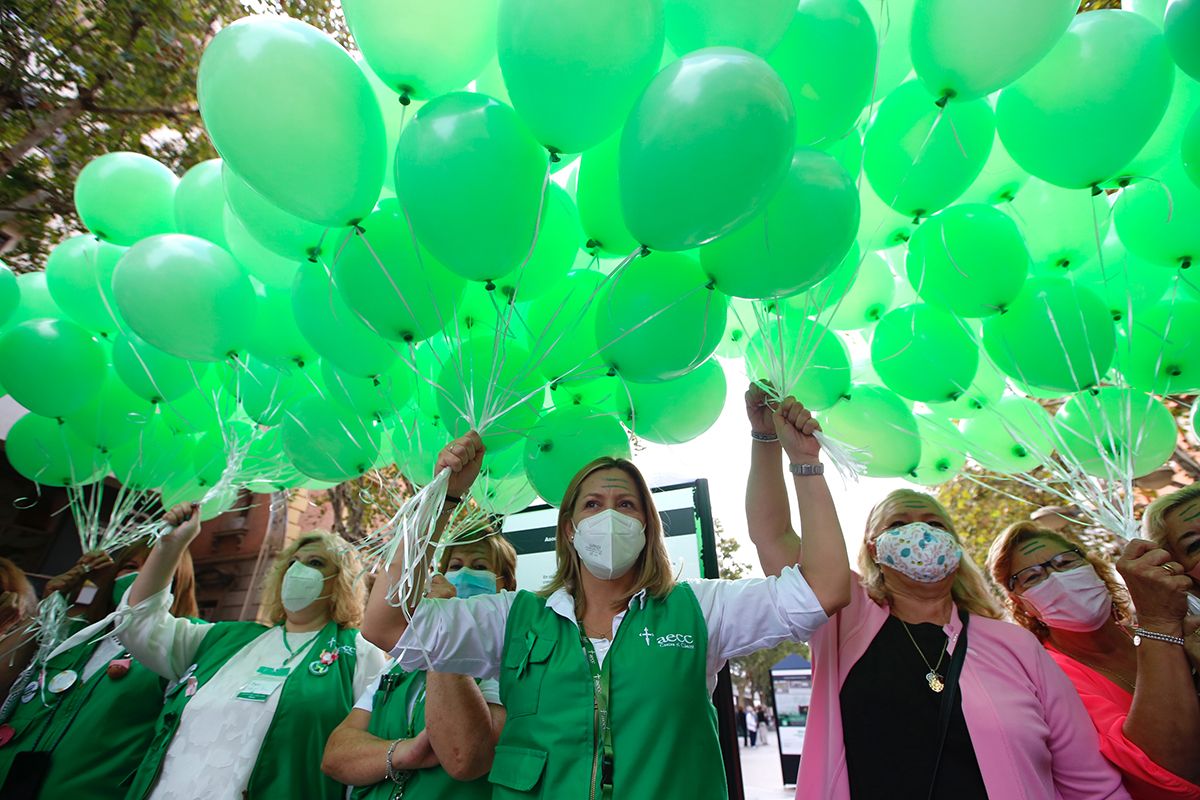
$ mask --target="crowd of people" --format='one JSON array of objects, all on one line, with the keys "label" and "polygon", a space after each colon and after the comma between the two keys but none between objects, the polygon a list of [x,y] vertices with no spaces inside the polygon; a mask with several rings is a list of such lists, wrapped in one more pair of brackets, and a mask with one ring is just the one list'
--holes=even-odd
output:
[{"label": "crowd of people", "polygon": [[[184,505],[167,511],[168,532],[151,547],[135,546],[110,556],[93,552],[46,588],[71,601],[65,641],[45,654],[24,634],[38,604],[22,571],[0,559],[0,697],[0,798],[157,800],[243,798],[724,798],[727,792],[712,692],[726,660],[787,641],[810,642],[814,684],[796,790],[799,798],[1200,798],[1200,616],[1192,614],[1200,597],[1200,484],[1161,498],[1145,512],[1146,539],[1131,540],[1115,567],[1069,534],[1018,521],[994,540],[983,572],[965,552],[951,515],[928,494],[894,491],[871,511],[853,572],[823,468],[812,414],[791,397],[773,404],[754,386],[746,395],[753,453],[746,493],[747,523],[766,578],[678,581],[667,556],[661,520],[646,480],[630,461],[600,457],[575,474],[558,506],[555,576],[546,587],[517,587],[515,550],[496,529],[463,528],[462,505],[486,458],[482,440],[474,431],[443,448],[434,470],[449,470],[446,500],[436,526],[443,546],[412,564],[399,557],[371,582],[352,547],[320,531],[303,535],[277,555],[262,588],[262,623],[197,620],[188,547],[199,531],[199,508]],[[750,747],[765,731],[765,710],[746,705],[739,715]],[[411,599],[392,591],[407,574],[424,582]],[[796,498],[799,524],[794,526],[786,475]]]}]

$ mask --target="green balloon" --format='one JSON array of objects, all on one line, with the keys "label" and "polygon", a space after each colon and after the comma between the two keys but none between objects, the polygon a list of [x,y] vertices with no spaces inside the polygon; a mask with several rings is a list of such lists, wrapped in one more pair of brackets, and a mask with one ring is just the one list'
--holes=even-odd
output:
[{"label": "green balloon", "polygon": [[[894,306],[896,285],[894,274],[886,259],[877,252],[867,252],[861,259],[849,288],[839,300],[826,302],[820,319],[833,330],[859,330],[877,322]],[[824,289],[823,284],[812,291],[820,298]],[[836,271],[828,280],[832,282],[840,277]]]},{"label": "green balloon", "polygon": [[752,301],[736,298],[730,298],[730,310],[727,317],[725,332],[715,352],[719,356],[732,359],[741,358],[745,356],[750,337],[759,330],[757,320],[754,315]]},{"label": "green balloon", "polygon": [[845,345],[838,335],[790,308],[784,308],[782,315],[769,315],[761,329],[751,335],[746,350],[746,371],[752,381],[768,383],[778,397],[793,395],[811,410],[823,410],[831,407],[848,392],[851,382],[851,365]]},{"label": "green balloon", "polygon": [[385,160],[383,122],[371,87],[350,55],[327,34],[297,19],[266,15],[247,17],[221,29],[205,49],[199,65],[197,88],[200,109],[208,134],[228,167],[268,200],[293,215],[330,228],[352,224],[369,213],[380,193]]},{"label": "green balloon", "polygon": [[130,328],[148,342],[173,355],[191,360],[218,361],[243,348],[254,323],[254,293],[248,277],[226,251],[206,240],[184,234],[164,234],[141,241],[122,256],[113,274],[113,293],[122,316]]},{"label": "green balloon", "polygon": [[482,476],[473,485],[469,493],[471,498],[486,512],[494,515],[505,516],[521,511],[533,503],[537,497],[537,492],[523,475],[510,478],[498,478]]},{"label": "green balloon", "polygon": [[740,3],[735,0],[665,0],[666,36],[674,52],[681,57],[699,49],[715,46],[726,46],[740,48],[764,57],[779,43],[792,19],[795,8],[794,0],[764,0],[751,4]]},{"label": "green balloon", "polygon": [[129,152],[111,152],[92,159],[78,174],[74,190],[75,207],[84,225],[99,238],[117,245],[129,246],[144,238],[176,230],[174,196],[178,179],[167,167],[145,155]]},{"label": "green balloon", "polygon": [[[1191,118],[1182,136],[1180,145],[1183,169],[1195,187],[1200,187],[1200,108],[1198,108]],[[0,320],[4,316],[0,314]]]},{"label": "green balloon", "polygon": [[1012,216],[1023,234],[1036,273],[1044,274],[1060,272],[1085,263],[1097,254],[1097,241],[1103,241],[1109,228],[1110,213],[1105,194],[1094,195],[1089,191],[1063,189],[1032,177],[1012,202],[1001,208]]},{"label": "green balloon", "polygon": [[67,320],[42,318],[20,323],[0,336],[0,382],[16,402],[33,412],[48,417],[63,417],[81,409],[98,393],[104,380],[106,369],[104,348],[83,327]]},{"label": "green balloon", "polygon": [[560,504],[569,483],[576,473],[592,460],[605,456],[629,459],[631,455],[628,436],[613,413],[582,406],[575,406],[547,412],[530,431],[524,446],[526,476],[539,495],[550,504]]},{"label": "green balloon", "polygon": [[202,433],[196,438],[193,456],[194,473],[203,485],[210,487],[217,486],[233,464],[234,458],[240,458],[247,452],[252,441],[259,432],[249,421],[237,420]]},{"label": "green balloon", "polygon": [[997,206],[1011,202],[1030,179],[1029,175],[1016,163],[1008,153],[998,135],[995,135],[989,157],[979,175],[960,197],[959,203],[980,203]]},{"label": "green balloon", "polygon": [[[847,294],[854,283],[861,259],[858,243],[853,243],[847,253],[833,271],[819,283],[800,296],[789,299],[789,304],[796,305],[803,303],[805,307],[818,311],[832,308]],[[736,308],[738,302],[745,302],[735,298],[732,302]]]},{"label": "green balloon", "polygon": [[[179,504],[188,503],[200,503],[204,498],[210,487],[206,482],[188,473],[179,473],[169,477],[161,487],[160,500],[162,507],[169,508]],[[206,505],[202,511],[202,515],[208,509]]]},{"label": "green balloon", "polygon": [[363,378],[343,373],[330,363],[324,361],[321,366],[322,381],[331,399],[365,419],[383,422],[394,416],[406,406],[415,393],[417,378],[411,365],[400,358],[385,374],[372,378]]},{"label": "green balloon", "polygon": [[462,278],[448,270],[414,240],[398,204],[387,203],[361,222],[361,232],[352,235],[333,266],[334,281],[346,304],[377,335],[392,341],[416,342],[424,340],[445,327],[450,327],[455,306],[461,297],[465,284]]},{"label": "green balloon", "polygon": [[965,5],[953,0],[916,0],[913,11],[911,48],[914,70],[932,94],[958,101],[983,97],[1011,83],[1040,61],[1062,36],[1078,9],[1076,0],[1014,0],[1001,4],[981,6]]},{"label": "green balloon", "polygon": [[1200,111],[1200,83],[1187,76],[1182,70],[1175,68],[1173,72],[1174,80],[1169,102],[1161,120],[1154,132],[1135,158],[1125,166],[1117,176],[1114,184],[1106,184],[1106,188],[1114,185],[1118,187],[1145,176],[1157,174],[1171,163],[1183,149],[1185,162],[1187,158],[1185,140],[1189,120]]},{"label": "green balloon", "polygon": [[[247,274],[263,284],[274,287],[290,287],[294,281],[299,260],[279,255],[261,244],[258,240],[254,238],[228,206],[226,206],[223,216],[228,251]],[[347,237],[343,235],[338,241],[344,241]]]},{"label": "green balloon", "polygon": [[44,270],[19,275],[16,279],[20,298],[18,305],[6,324],[4,330],[10,329],[20,323],[34,319],[63,317],[64,313],[53,299],[49,291]]},{"label": "green balloon", "polygon": [[535,422],[544,400],[543,380],[530,369],[531,358],[527,351],[501,337],[473,336],[461,341],[433,379],[440,388],[437,397],[437,411],[453,435],[460,436],[473,429],[479,431],[488,450],[500,450],[522,439]]},{"label": "green balloon", "polygon": [[52,249],[45,266],[46,284],[56,304],[74,320],[86,328],[109,337],[123,327],[112,291],[112,276],[117,262],[128,249],[105,242],[91,235],[80,235],[66,239]]},{"label": "green balloon", "polygon": [[1055,447],[1051,418],[1044,408],[1031,399],[1014,395],[1006,395],[994,404],[989,411],[965,420],[962,427],[963,437],[967,444],[967,454],[983,468],[995,472],[1011,474],[1029,472],[1048,461]]},{"label": "green balloon", "polygon": [[[624,382],[617,375],[605,375],[585,380],[564,380],[551,383],[549,389],[550,400],[554,407],[586,406],[607,411],[621,410],[623,413],[629,410],[629,393]],[[628,421],[627,416],[621,419]]]},{"label": "green balloon", "polygon": [[288,460],[283,450],[282,425],[260,432],[252,438],[246,450],[240,471],[235,479],[235,485],[244,485],[252,492],[263,493],[281,491],[300,481],[303,477]]},{"label": "green balloon", "polygon": [[857,180],[861,173],[862,151],[863,145],[861,132],[855,127],[841,137],[834,139],[828,139],[813,146],[835,158],[852,177]]},{"label": "green balloon", "polygon": [[1163,404],[1150,395],[1121,387],[1103,387],[1095,391],[1080,392],[1069,398],[1056,412],[1054,418],[1055,427],[1060,437],[1060,455],[1087,474],[1104,479],[1125,480],[1148,474],[1167,462],[1174,454],[1178,433],[1174,418]]},{"label": "green balloon", "polygon": [[914,304],[895,309],[882,318],[874,330],[871,340],[871,359],[873,367],[885,385],[903,397],[922,402],[941,402],[955,399],[967,391],[976,373],[979,362],[979,348],[965,324],[949,312],[924,304]]},{"label": "green balloon", "polygon": [[1102,380],[1113,360],[1115,349],[1115,327],[1105,304],[1093,291],[1060,278],[1035,278],[1028,281],[1006,313],[985,319],[983,341],[990,358],[1008,375],[1036,387],[1060,391],[1076,391],[1096,385]]},{"label": "green balloon", "polygon": [[100,451],[81,440],[57,420],[29,413],[16,420],[6,434],[5,454],[13,468],[24,477],[36,483],[48,486],[81,486],[96,482],[104,476],[104,462]]},{"label": "green balloon", "polygon": [[850,176],[834,158],[818,151],[802,149],[794,153],[789,171],[779,189],[760,214],[741,227],[703,247],[701,251],[701,264],[723,293],[746,298],[764,298],[790,295],[811,287],[833,272],[853,244],[859,225],[859,201],[857,188]]},{"label": "green balloon", "polygon": [[[392,433],[392,442],[395,449],[396,462],[403,474],[416,484],[422,486],[431,482],[434,477],[433,471],[438,454],[454,437],[439,417],[417,413],[416,409],[410,409],[404,413]],[[494,454],[490,452],[484,462],[494,458]]]},{"label": "green balloon", "polygon": [[17,309],[21,299],[20,288],[16,276],[7,266],[0,262],[0,329],[1,331]]},{"label": "green balloon", "polygon": [[380,431],[376,423],[364,421],[331,400],[311,396],[301,400],[287,412],[282,426],[284,451],[299,471],[308,476],[319,480],[340,482],[358,476],[372,467],[379,453]]},{"label": "green balloon", "polygon": [[617,275],[610,277],[601,294],[596,314],[596,339],[602,348],[605,360],[627,380],[648,383],[680,377],[700,364],[713,353],[724,331],[728,300],[721,292],[708,288],[709,280],[697,263],[687,256],[671,253],[653,252],[632,262]]},{"label": "green balloon", "polygon": [[471,280],[488,280],[500,277],[524,263],[531,249],[546,173],[546,155],[513,109],[483,94],[456,92],[439,97],[422,108],[401,134],[396,157],[397,194],[421,243],[451,270]]},{"label": "green balloon", "polygon": [[497,47],[500,68],[513,105],[529,125],[536,139],[554,152],[577,153],[592,147],[618,128],[644,86],[656,72],[662,52],[664,29],[662,4],[653,0],[612,0],[600,4],[589,0],[560,0],[549,10],[541,0],[505,0],[500,6]]},{"label": "green balloon", "polygon": [[1124,0],[1121,4],[1122,9],[1138,14],[1153,22],[1157,26],[1161,26],[1164,20],[1165,9],[1169,0]]},{"label": "green balloon", "polygon": [[224,425],[235,415],[237,407],[237,385],[236,374],[227,363],[210,364],[209,369],[195,382],[197,389],[175,400],[159,404],[161,418],[175,431],[181,433],[201,433]]},{"label": "green balloon", "polygon": [[283,369],[278,369],[250,356],[245,362],[244,370],[239,376],[238,394],[243,410],[255,423],[270,427],[282,423],[289,408],[302,399],[320,391],[309,371],[293,365]]},{"label": "green balloon", "polygon": [[857,178],[860,185],[860,201],[861,209],[858,241],[863,250],[885,250],[907,243],[920,220],[902,215],[882,200],[872,186],[867,175],[863,174]]},{"label": "green balloon", "polygon": [[962,394],[952,401],[928,404],[931,412],[945,419],[963,419],[975,416],[990,408],[1003,394],[1007,386],[1006,376],[984,355],[980,352],[978,369],[972,382]]},{"label": "green balloon", "polygon": [[910,45],[914,0],[891,0],[885,3],[864,1],[863,5],[870,17],[878,37],[878,54],[874,93],[874,99],[881,99],[906,80],[912,71]]},{"label": "green balloon", "polygon": [[129,390],[114,372],[108,372],[100,389],[90,401],[80,409],[64,417],[67,427],[82,440],[104,452],[109,452],[116,447],[134,437],[138,432],[154,415],[154,405]]},{"label": "green balloon", "polygon": [[395,152],[404,122],[423,105],[423,101],[414,101],[410,99],[407,103],[380,78],[360,54],[354,52],[352,55],[369,83],[381,112],[385,130],[385,167],[383,175],[383,196],[395,196]]},{"label": "green balloon", "polygon": [[601,250],[612,255],[628,256],[640,246],[628,229],[621,206],[618,175],[618,167],[621,136],[617,134],[588,150],[580,159],[577,198],[580,218],[586,237],[587,250]]},{"label": "green balloon", "polygon": [[919,226],[909,244],[905,266],[909,282],[923,300],[964,317],[984,317],[1003,312],[1015,298],[1024,283],[1029,265],[1029,255],[1019,230],[1011,217],[990,206],[979,204],[955,205],[940,212]]},{"label": "green balloon", "polygon": [[[770,53],[768,62],[786,83],[796,111],[796,143],[802,146],[838,139],[853,127],[864,107],[870,101],[875,80],[877,45],[875,29],[862,3],[857,0],[801,0],[781,41]],[[857,174],[857,167],[847,171]]]},{"label": "green balloon", "polygon": [[304,366],[317,360],[316,350],[302,335],[295,320],[291,285],[284,288],[255,284],[256,312],[254,318],[255,323],[246,344],[248,352],[261,361],[280,370]]},{"label": "green balloon", "polygon": [[180,180],[175,191],[175,226],[177,231],[208,240],[222,247],[228,248],[224,228],[225,188],[222,175],[224,163],[219,159],[209,159],[192,166]]},{"label": "green balloon", "polygon": [[965,466],[965,445],[962,441],[961,435],[952,424],[942,422],[932,415],[914,414],[921,441],[921,459],[916,469],[904,478],[919,485],[934,486],[940,485],[957,476]]},{"label": "green balloon", "polygon": [[1128,253],[1111,231],[1102,246],[1102,257],[1094,258],[1068,272],[1068,279],[1093,291],[1104,301],[1114,321],[1121,321],[1132,317],[1135,325],[1140,325],[1142,314],[1166,300],[1173,301],[1175,296],[1169,292],[1178,274]]},{"label": "green balloon", "polygon": [[326,267],[322,263],[301,263],[297,272],[292,296],[293,310],[297,327],[305,338],[320,355],[348,373],[364,377],[373,377],[386,371],[394,361],[395,354],[390,346],[367,327],[343,299]]},{"label": "green balloon", "polygon": [[142,491],[159,488],[182,470],[191,472],[195,442],[194,436],[180,435],[161,415],[152,418],[130,439],[113,449],[110,455],[110,465],[112,473],[122,485],[128,488]]},{"label": "green balloon", "polygon": [[[727,389],[725,374],[717,359],[710,359],[682,377],[667,382],[648,384],[625,382],[626,393],[620,398],[626,424],[640,439],[661,444],[680,444],[697,438],[715,424],[725,405]],[[686,403],[680,403],[680,398],[686,398]]]},{"label": "green balloon", "polygon": [[599,307],[598,300],[606,284],[605,275],[589,270],[572,270],[532,303],[526,315],[530,341],[537,369],[548,379],[556,380],[566,375],[577,377],[592,377],[607,371],[598,342],[596,319]]},{"label": "green balloon", "polygon": [[1179,298],[1170,303],[1159,303],[1136,314],[1125,327],[1122,346],[1118,348],[1118,367],[1130,385],[1142,391],[1165,395],[1192,393],[1200,390],[1200,300]]},{"label": "green balloon", "polygon": [[1197,44],[1200,40],[1200,4],[1194,0],[1173,0],[1167,5],[1162,22],[1166,41],[1172,59],[1192,78],[1200,82],[1200,55],[1197,51]]},{"label": "green balloon", "polygon": [[1112,210],[1118,236],[1131,253],[1153,263],[1167,267],[1187,267],[1200,260],[1200,188],[1191,182],[1180,168],[1176,166],[1161,174],[1160,179],[1140,181],[1122,190]]},{"label": "green balloon", "polygon": [[332,255],[349,232],[344,228],[330,228],[298,217],[280,208],[253,189],[226,166],[224,172],[224,191],[229,210],[241,224],[246,232],[261,246],[291,263],[325,254]]},{"label": "green balloon", "polygon": [[787,172],[795,136],[795,114],[786,86],[770,66],[758,57],[734,48],[716,47],[691,53],[670,64],[654,77],[630,113],[622,133],[618,174],[622,214],[637,242],[657,250],[677,251],[693,248],[734,230],[766,206]]},{"label": "green balloon", "polygon": [[820,415],[822,427],[827,435],[839,442],[862,451],[862,457],[865,462],[865,474],[871,477],[899,477],[911,474],[920,464],[922,447],[916,422],[911,410],[894,392],[882,387],[864,384],[853,384],[844,398]]},{"label": "green balloon", "polygon": [[[1014,159],[1031,174],[1064,188],[1084,188],[1098,185],[1118,173],[1142,149],[1162,118],[1171,93],[1173,78],[1171,63],[1161,36],[1153,24],[1138,15],[1114,10],[1075,15],[1068,29],[1049,54],[1019,80],[1001,92],[996,107],[997,126],[1002,140]],[[1094,135],[1103,128],[1105,136]]]},{"label": "green balloon", "polygon": [[906,216],[917,217],[928,215],[949,205],[967,189],[980,173],[988,157],[995,132],[995,124],[991,108],[985,100],[969,100],[938,107],[934,96],[914,79],[900,86],[884,99],[872,124],[867,130],[864,142],[865,170],[873,188],[884,202]]},{"label": "green balloon", "polygon": [[548,183],[541,219],[533,252],[523,267],[513,271],[495,281],[495,286],[505,299],[521,301],[532,300],[542,295],[570,269],[579,250],[582,234],[575,205],[566,191],[554,183]]},{"label": "green balloon", "polygon": [[414,0],[344,0],[342,7],[348,27],[370,66],[395,92],[425,100],[464,86],[476,76],[496,53],[496,32],[497,0],[449,0],[435,4]]},{"label": "green balloon", "polygon": [[203,363],[192,363],[176,357],[154,347],[130,331],[124,331],[114,339],[112,353],[113,367],[119,377],[138,396],[153,403],[175,400],[195,390],[199,381],[208,372],[208,365]]}]

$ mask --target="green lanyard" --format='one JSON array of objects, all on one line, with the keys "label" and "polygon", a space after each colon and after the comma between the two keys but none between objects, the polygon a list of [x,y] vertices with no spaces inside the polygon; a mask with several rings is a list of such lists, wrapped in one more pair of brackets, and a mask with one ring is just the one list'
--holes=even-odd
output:
[{"label": "green lanyard", "polygon": [[[594,733],[594,753],[591,798],[595,798],[598,779],[602,799],[608,800],[612,799],[613,761],[613,752],[611,724],[609,711],[610,673],[607,668],[602,668],[593,645],[584,632],[581,624],[579,632],[582,644],[587,657],[593,683],[594,691],[595,724]],[[611,650],[607,661],[611,664]]]}]

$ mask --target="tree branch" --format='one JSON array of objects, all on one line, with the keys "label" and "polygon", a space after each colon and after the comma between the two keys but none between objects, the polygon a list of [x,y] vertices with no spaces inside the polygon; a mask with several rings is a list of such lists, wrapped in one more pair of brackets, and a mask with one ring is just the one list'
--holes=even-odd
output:
[{"label": "tree branch", "polygon": [[195,106],[167,107],[163,106],[156,106],[137,108],[125,108],[104,106],[88,102],[84,104],[84,111],[100,115],[127,116],[162,116],[172,118],[197,115],[200,110]]}]

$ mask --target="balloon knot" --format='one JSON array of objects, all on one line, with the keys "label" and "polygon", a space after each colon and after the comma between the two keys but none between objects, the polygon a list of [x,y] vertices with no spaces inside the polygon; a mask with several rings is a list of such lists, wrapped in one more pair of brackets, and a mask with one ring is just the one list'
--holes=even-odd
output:
[{"label": "balloon knot", "polygon": [[398,99],[400,104],[406,107],[411,104],[412,100],[410,93],[412,91],[411,87],[401,85]]},{"label": "balloon knot", "polygon": [[493,281],[489,279],[485,284],[485,290],[490,292],[496,290],[496,285]]},{"label": "balloon knot", "polygon": [[407,343],[412,343],[415,339],[414,333],[409,332],[405,332],[401,334],[401,339]]},{"label": "balloon knot", "polygon": [[606,374],[607,377],[616,377],[617,373],[615,366],[609,368]]},{"label": "balloon knot", "polygon": [[538,445],[539,451],[544,453],[552,450],[553,446],[552,442],[543,442]]},{"label": "balloon knot", "polygon": [[921,219],[925,213],[923,209],[918,209],[914,211],[914,216],[911,223],[918,225],[921,223]]},{"label": "balloon knot", "polygon": [[1192,264],[1192,259],[1190,256],[1186,256],[1181,259],[1180,266],[1181,269],[1188,269]]},{"label": "balloon knot", "polygon": [[1177,366],[1173,366],[1167,369],[1167,374],[1173,377],[1178,377],[1182,375],[1182,369]]},{"label": "balloon knot", "polygon": [[715,279],[711,279],[705,286],[705,288],[711,291],[716,289]]},{"label": "balloon knot", "polygon": [[511,304],[515,296],[516,288],[513,286],[507,286],[501,287],[501,293],[508,299]]},{"label": "balloon knot", "polygon": [[559,163],[561,160],[560,153],[559,149],[549,146],[547,148],[549,155],[549,159],[551,163]]},{"label": "balloon knot", "polygon": [[1103,193],[1103,191],[1098,184],[1094,184],[1090,187],[1091,189],[1091,193],[1093,197],[1097,196]]},{"label": "balloon knot", "polygon": [[585,248],[589,253],[594,255],[596,251],[600,248],[601,244],[598,240],[590,238],[585,242]]},{"label": "balloon knot", "polygon": [[645,257],[649,255],[651,251],[649,247],[643,244],[640,247],[638,254],[639,257]]},{"label": "balloon knot", "polygon": [[359,224],[359,220],[355,220],[350,223],[356,233],[361,236],[361,235],[365,234],[365,229]]},{"label": "balloon knot", "polygon": [[943,94],[935,103],[940,108],[945,108],[949,100],[954,98],[956,96],[956,92],[951,89],[946,89]]},{"label": "balloon knot", "polygon": [[1123,313],[1117,310],[1112,310],[1111,315],[1114,322],[1120,322],[1123,318]]},{"label": "balloon knot", "polygon": [[307,262],[314,264],[318,263],[318,259],[317,259],[316,255],[309,255],[307,260],[309,261]]}]

